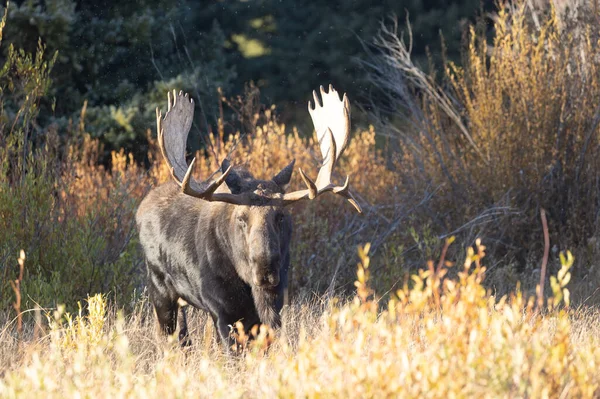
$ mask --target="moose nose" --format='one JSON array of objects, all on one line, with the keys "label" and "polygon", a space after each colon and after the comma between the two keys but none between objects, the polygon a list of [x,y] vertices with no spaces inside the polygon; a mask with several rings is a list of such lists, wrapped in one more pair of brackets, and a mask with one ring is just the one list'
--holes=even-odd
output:
[{"label": "moose nose", "polygon": [[274,287],[278,285],[280,281],[279,272],[272,272],[270,271],[266,273],[255,272],[253,276],[253,282],[255,286],[260,287]]},{"label": "moose nose", "polygon": [[253,280],[254,284],[258,287],[274,287],[278,285],[280,281],[279,274],[277,273],[267,273],[262,275],[258,274],[254,274]]},{"label": "moose nose", "polygon": [[279,254],[273,253],[268,256],[261,256],[253,257],[252,260],[254,270],[253,277],[253,282],[256,287],[274,287],[278,285],[280,281],[279,272],[281,260]]}]

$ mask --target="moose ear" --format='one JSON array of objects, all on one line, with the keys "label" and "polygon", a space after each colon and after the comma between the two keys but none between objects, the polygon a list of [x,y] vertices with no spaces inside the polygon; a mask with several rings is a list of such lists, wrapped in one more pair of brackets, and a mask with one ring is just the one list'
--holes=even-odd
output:
[{"label": "moose ear", "polygon": [[286,190],[290,182],[292,175],[295,162],[295,158],[294,160],[280,171],[272,180],[284,191]]},{"label": "moose ear", "polygon": [[[225,179],[225,182],[230,190],[232,194],[238,194],[241,192],[242,180],[240,176],[236,172],[233,168],[229,173]],[[221,172],[224,173],[230,166],[230,161],[227,159],[223,159],[221,166]]]}]

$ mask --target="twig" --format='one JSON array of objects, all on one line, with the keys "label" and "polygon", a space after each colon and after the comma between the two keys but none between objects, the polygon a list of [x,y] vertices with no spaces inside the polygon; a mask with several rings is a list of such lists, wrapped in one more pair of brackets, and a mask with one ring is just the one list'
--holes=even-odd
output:
[{"label": "twig", "polygon": [[592,123],[588,132],[578,160],[579,161],[576,170],[576,182],[579,182],[580,174],[583,167],[586,153],[593,134],[596,130],[600,121],[600,104],[596,110]]},{"label": "twig", "polygon": [[540,278],[540,282],[538,290],[537,306],[538,310],[543,306],[544,298],[544,288],[546,269],[549,253],[549,245],[550,247],[548,229],[546,215],[545,210],[542,208],[540,211],[544,236],[544,253],[541,268]]},{"label": "twig", "polygon": [[527,4],[530,9],[530,14],[531,12],[532,19],[538,31],[541,31],[541,27],[537,13],[533,4],[531,0],[527,0]]},{"label": "twig", "polygon": [[[406,80],[429,96],[446,114],[456,125],[472,147],[485,164],[489,166],[489,160],[477,145],[461,118],[460,114],[454,107],[452,102],[444,91],[418,68],[414,64],[411,58],[412,35],[408,49],[402,37],[398,37],[398,25],[396,19],[392,28],[387,27],[383,22],[381,25],[380,31],[375,39],[375,45],[386,51],[381,55],[388,68],[395,70],[401,74]],[[407,28],[411,35],[411,28],[408,23]]]},{"label": "twig", "polygon": [[41,308],[36,303],[35,307],[34,312],[35,325],[34,323],[34,339],[37,341],[41,339],[43,335],[43,330],[41,314]]},{"label": "twig", "polygon": [[493,221],[493,218],[497,216],[508,215],[517,215],[522,213],[515,208],[513,208],[506,206],[500,206],[496,207],[488,208],[477,216],[458,228],[449,233],[444,234],[438,237],[439,239],[443,239],[456,234],[470,227],[474,226],[479,225]]},{"label": "twig", "polygon": [[452,237],[451,239],[446,239],[444,246],[442,250],[440,258],[438,263],[437,268],[435,271],[435,275],[437,276],[439,275],[441,270],[445,263],[447,251],[450,245],[453,241]]},{"label": "twig", "polygon": [[329,286],[326,291],[325,295],[326,297],[331,296],[333,296],[334,290],[335,292],[335,283],[338,273],[341,268],[345,263],[345,257],[342,255],[338,260],[336,267]]},{"label": "twig", "polygon": [[19,269],[19,277],[15,280],[10,282],[13,289],[16,297],[15,302],[13,306],[16,311],[17,315],[17,332],[20,340],[22,336],[22,324],[21,301],[21,283],[23,279],[24,266],[25,256],[25,252],[21,249],[20,254],[18,259]]},{"label": "twig", "polygon": [[165,80],[163,75],[160,70],[157,64],[154,56],[154,52],[152,44],[152,42],[151,40],[149,44],[150,48],[151,57],[151,62],[159,76],[162,81],[164,81]]}]

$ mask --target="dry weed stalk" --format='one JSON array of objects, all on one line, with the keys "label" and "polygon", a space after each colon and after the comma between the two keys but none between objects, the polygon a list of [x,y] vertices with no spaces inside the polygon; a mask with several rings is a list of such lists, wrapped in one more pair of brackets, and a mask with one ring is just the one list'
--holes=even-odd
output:
[{"label": "dry weed stalk", "polygon": [[21,306],[21,284],[23,280],[24,266],[25,258],[26,260],[25,252],[21,249],[18,260],[19,268],[19,274],[18,278],[13,281],[10,281],[12,287],[15,294],[15,301],[13,306],[16,312],[17,316],[17,332],[20,339],[22,336],[22,332],[23,328]]},{"label": "dry weed stalk", "polygon": [[542,307],[544,302],[544,287],[545,283],[546,269],[548,261],[550,245],[548,229],[545,210],[541,208],[540,215],[543,228],[544,238],[544,253],[542,261],[540,276],[540,280],[539,284],[536,288],[537,298],[537,307],[539,311]]}]

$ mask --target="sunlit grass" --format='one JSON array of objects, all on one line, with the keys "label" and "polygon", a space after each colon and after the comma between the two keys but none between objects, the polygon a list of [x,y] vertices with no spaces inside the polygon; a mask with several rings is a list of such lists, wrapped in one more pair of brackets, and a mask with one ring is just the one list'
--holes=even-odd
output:
[{"label": "sunlit grass", "polygon": [[[449,265],[419,271],[410,287],[402,288],[384,305],[368,286],[370,260],[367,248],[361,249],[356,281],[357,293],[353,300],[323,299],[319,302],[295,303],[286,310],[283,328],[266,352],[266,332],[260,333],[241,356],[227,356],[214,341],[211,321],[203,314],[196,314],[192,321],[192,347],[180,350],[176,340],[157,335],[152,314],[145,302],[126,318],[108,306],[105,296],[97,295],[89,298],[84,308],[75,316],[57,311],[50,315],[50,328],[47,334],[37,339],[29,338],[19,344],[7,330],[2,332],[0,396],[5,397],[165,397],[231,396],[241,397],[595,397],[600,391],[600,332],[598,311],[568,309],[554,296],[542,310],[535,310],[534,298],[526,298],[517,290],[508,297],[495,298],[481,285],[486,269],[481,263],[483,247],[471,252],[455,280],[444,278]],[[561,274],[563,279],[573,261],[565,258]]]}]

